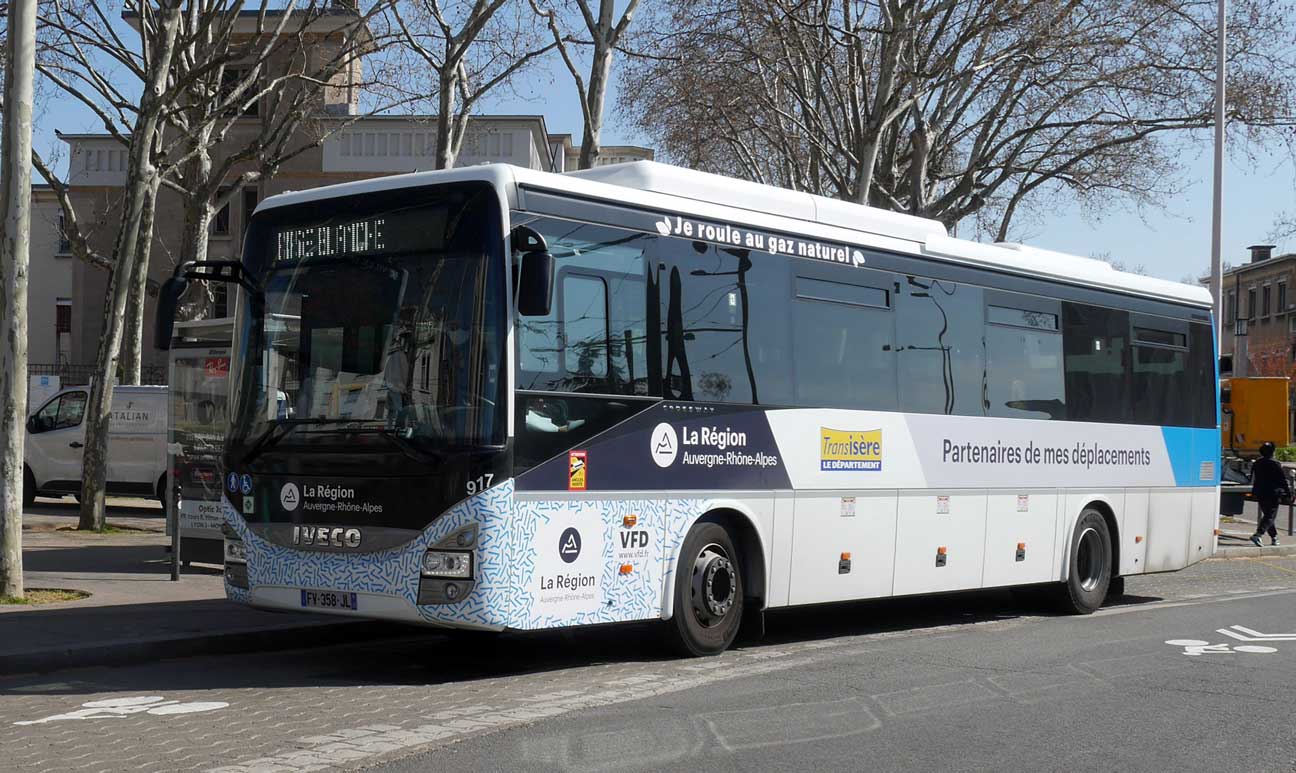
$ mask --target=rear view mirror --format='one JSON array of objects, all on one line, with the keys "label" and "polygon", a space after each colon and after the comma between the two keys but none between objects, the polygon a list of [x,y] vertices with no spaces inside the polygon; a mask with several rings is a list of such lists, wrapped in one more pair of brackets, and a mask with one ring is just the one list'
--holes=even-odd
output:
[{"label": "rear view mirror", "polygon": [[555,276],[555,257],[547,251],[533,251],[525,253],[522,257],[518,283],[517,302],[518,313],[523,317],[547,316],[551,310]]},{"label": "rear view mirror", "polygon": [[159,291],[156,308],[154,331],[154,347],[159,350],[165,351],[170,349],[176,313],[179,300],[187,288],[188,283],[185,279],[173,276],[164,281]]}]

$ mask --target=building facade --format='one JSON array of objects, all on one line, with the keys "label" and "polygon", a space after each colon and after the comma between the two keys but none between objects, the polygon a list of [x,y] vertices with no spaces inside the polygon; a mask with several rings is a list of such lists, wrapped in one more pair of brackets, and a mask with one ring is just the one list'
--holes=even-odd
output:
[{"label": "building facade", "polygon": [[1296,282],[1296,253],[1273,255],[1273,245],[1255,245],[1250,248],[1250,261],[1224,272],[1222,287],[1223,293],[1221,354],[1234,356],[1234,370],[1238,375],[1261,376],[1293,376],[1296,365],[1296,296],[1291,295]]},{"label": "building facade", "polygon": [[[281,192],[435,168],[436,116],[359,116],[359,88],[347,80],[360,78],[357,65],[320,90],[319,115],[303,123],[291,144],[307,148],[282,164],[271,177],[239,190],[225,189],[230,199],[210,224],[208,259],[239,259],[242,250],[241,237],[253,211],[262,199]],[[94,362],[102,329],[108,273],[72,257],[60,229],[61,210],[50,189],[35,187],[32,230],[29,357],[33,373],[51,373],[61,369],[66,384],[82,380]],[[127,174],[128,148],[108,134],[58,134],[68,147],[67,181],[81,230],[95,250],[110,255],[118,226]],[[488,115],[471,119],[457,166],[498,163],[557,172],[575,168],[579,147],[574,152],[570,135],[549,135],[543,115]],[[150,279],[160,282],[170,275],[177,264],[184,226],[184,198],[164,186],[159,193],[150,258]],[[238,117],[234,130],[211,152],[217,164],[259,135],[267,118],[255,107]],[[311,23],[307,49],[326,51],[332,36],[346,19],[333,12]],[[144,343],[145,367],[156,377],[165,373],[166,357],[152,347],[153,300],[146,301]],[[599,163],[653,158],[651,149],[612,145]],[[266,77],[274,77],[273,67],[289,64],[271,59]],[[219,295],[215,312],[224,310]]]}]

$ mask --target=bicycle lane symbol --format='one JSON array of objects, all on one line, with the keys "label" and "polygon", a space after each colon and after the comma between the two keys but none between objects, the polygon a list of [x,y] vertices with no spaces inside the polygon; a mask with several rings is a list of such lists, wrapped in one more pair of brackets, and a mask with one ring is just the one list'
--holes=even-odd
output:
[{"label": "bicycle lane symbol", "polygon": [[223,702],[183,702],[165,699],[159,696],[142,696],[99,700],[83,703],[79,710],[54,715],[34,720],[16,721],[14,725],[26,726],[66,720],[91,719],[122,717],[138,713],[145,713],[157,716],[168,716],[210,711],[226,708],[230,704]]},{"label": "bicycle lane symbol", "polygon": [[1199,656],[1207,654],[1273,654],[1277,652],[1277,648],[1267,645],[1279,642],[1296,642],[1296,634],[1267,634],[1239,625],[1234,625],[1227,628],[1217,629],[1217,632],[1245,644],[1234,644],[1226,643],[1212,644],[1206,641],[1194,639],[1174,639],[1165,641],[1167,645],[1184,648],[1183,654],[1189,656]]}]

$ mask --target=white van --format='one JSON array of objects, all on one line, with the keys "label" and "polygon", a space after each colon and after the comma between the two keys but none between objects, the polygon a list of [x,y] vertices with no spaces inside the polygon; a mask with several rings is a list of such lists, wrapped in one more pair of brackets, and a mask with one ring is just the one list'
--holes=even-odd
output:
[{"label": "white van", "polygon": [[[163,498],[166,489],[168,388],[164,386],[116,386],[113,391],[109,437],[107,494]],[[37,495],[58,497],[81,493],[82,451],[85,441],[84,415],[89,395],[89,386],[63,389],[45,402],[28,419],[25,447],[24,504],[29,506]]]}]

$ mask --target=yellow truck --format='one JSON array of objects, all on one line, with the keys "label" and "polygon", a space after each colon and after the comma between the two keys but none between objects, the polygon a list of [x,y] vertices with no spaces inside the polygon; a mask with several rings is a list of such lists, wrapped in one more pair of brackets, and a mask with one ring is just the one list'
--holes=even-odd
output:
[{"label": "yellow truck", "polygon": [[1285,377],[1235,377],[1221,380],[1222,428],[1222,442],[1225,451],[1235,456],[1252,457],[1258,454],[1258,449],[1263,442],[1270,441],[1280,448],[1290,444],[1289,423],[1289,379]]}]

